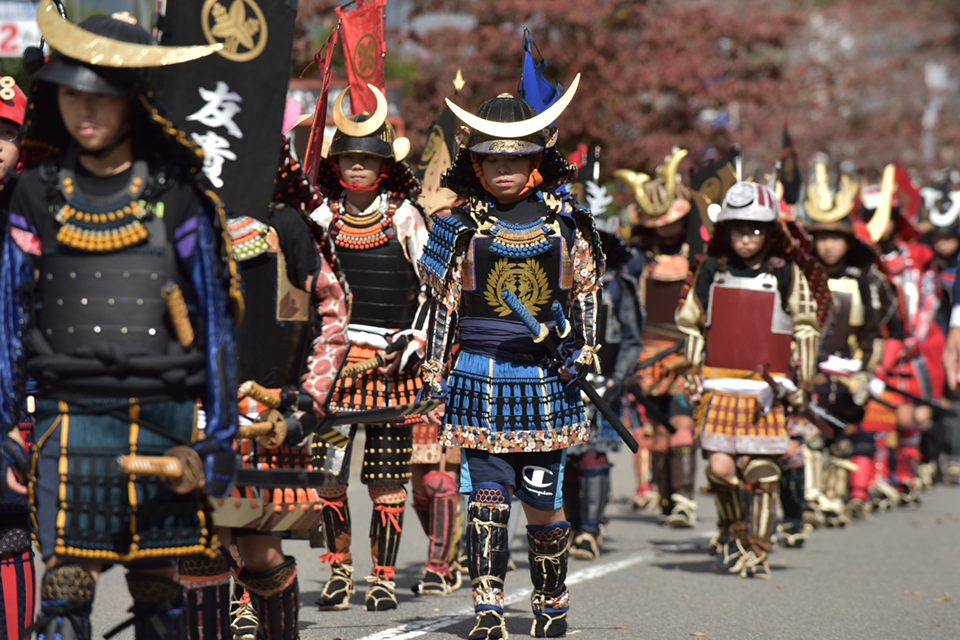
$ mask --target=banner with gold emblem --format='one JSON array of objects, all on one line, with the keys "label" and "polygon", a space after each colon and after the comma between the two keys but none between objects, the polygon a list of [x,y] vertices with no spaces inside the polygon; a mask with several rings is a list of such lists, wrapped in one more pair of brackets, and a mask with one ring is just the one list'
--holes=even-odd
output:
[{"label": "banner with gold emblem", "polygon": [[352,114],[357,114],[367,111],[371,113],[376,112],[376,98],[367,88],[368,82],[383,91],[385,85],[384,62],[383,57],[385,53],[384,22],[384,8],[387,0],[356,0],[356,8],[348,12],[344,10],[349,4],[336,7],[336,12],[340,19],[347,74],[350,86],[350,109]]},{"label": "banner with gold emblem", "polygon": [[166,14],[162,17],[160,43],[164,45],[195,44],[199,42],[222,43],[224,49],[206,58],[161,70],[160,100],[170,111],[173,120],[204,149],[205,157],[203,171],[218,191],[232,216],[263,214],[273,194],[273,184],[280,157],[282,124],[290,67],[297,6],[296,0],[166,0]]}]

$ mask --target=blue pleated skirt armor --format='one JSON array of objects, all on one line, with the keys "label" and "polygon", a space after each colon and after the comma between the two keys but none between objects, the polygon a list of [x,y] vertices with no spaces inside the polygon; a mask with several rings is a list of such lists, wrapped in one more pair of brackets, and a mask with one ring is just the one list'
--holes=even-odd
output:
[{"label": "blue pleated skirt armor", "polygon": [[578,390],[565,388],[555,371],[549,371],[537,365],[494,359],[460,351],[448,379],[449,391],[440,442],[444,445],[486,450],[496,453],[555,450],[585,442],[589,436],[589,427]]}]

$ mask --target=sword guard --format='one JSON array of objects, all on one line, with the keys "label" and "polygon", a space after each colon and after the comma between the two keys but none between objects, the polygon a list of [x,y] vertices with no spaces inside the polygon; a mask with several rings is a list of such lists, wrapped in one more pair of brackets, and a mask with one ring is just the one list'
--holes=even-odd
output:
[{"label": "sword guard", "polygon": [[238,430],[238,437],[245,438],[255,438],[261,446],[272,449],[277,448],[285,443],[288,431],[286,421],[280,412],[274,409],[269,409],[258,416],[259,422],[247,425],[239,425]]}]

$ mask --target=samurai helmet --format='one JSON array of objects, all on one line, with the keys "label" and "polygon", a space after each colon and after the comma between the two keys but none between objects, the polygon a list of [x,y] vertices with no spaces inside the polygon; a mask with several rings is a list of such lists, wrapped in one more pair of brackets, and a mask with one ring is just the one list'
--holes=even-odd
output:
[{"label": "samurai helmet", "polygon": [[716,222],[724,222],[736,220],[743,220],[759,222],[772,222],[778,219],[779,200],[771,187],[751,182],[738,182],[730,187],[726,194]]},{"label": "samurai helmet", "polygon": [[0,77],[0,118],[9,120],[19,125],[23,125],[25,118],[25,113],[27,105],[27,98],[24,92],[16,83],[14,78],[9,76]]},{"label": "samurai helmet", "polygon": [[578,73],[568,90],[552,105],[538,114],[532,105],[509,94],[502,94],[481,104],[476,115],[471,114],[446,98],[446,103],[456,117],[465,124],[456,131],[459,144],[472,152],[480,154],[527,155],[540,152],[555,145],[557,138],[557,128],[552,124],[569,105],[575,94],[581,77]]},{"label": "samurai helmet", "polygon": [[121,13],[110,16],[92,16],[75,26],[61,15],[51,0],[43,0],[38,10],[37,21],[44,39],[55,52],[47,63],[42,63],[42,54],[25,52],[25,57],[34,61],[39,66],[30,70],[35,79],[95,94],[114,96],[134,95],[142,91],[146,78],[143,68],[171,65],[189,61],[209,55],[222,48],[222,44],[172,47],[156,45],[151,35],[137,24],[129,14]]},{"label": "samurai helmet", "polygon": [[401,162],[410,153],[410,141],[404,137],[397,137],[393,127],[387,120],[388,106],[385,96],[375,85],[367,84],[368,88],[374,93],[377,101],[377,107],[374,113],[365,112],[350,117],[344,113],[342,104],[346,91],[341,92],[334,103],[333,116],[337,129],[330,143],[327,153],[328,157],[354,152],[368,154]]},{"label": "samurai helmet", "polygon": [[687,154],[687,150],[679,149],[666,158],[665,162],[656,169],[657,178],[652,180],[647,174],[636,172],[626,169],[617,169],[613,175],[629,185],[633,191],[640,213],[640,225],[647,228],[662,227],[681,219],[689,213],[691,208],[688,191],[678,180],[678,168],[681,161]]},{"label": "samurai helmet", "polygon": [[837,231],[847,233],[854,233],[854,223],[851,217],[857,198],[857,188],[853,181],[846,175],[842,175],[836,192],[832,193],[829,184],[826,165],[818,162],[815,167],[815,182],[807,187],[807,198],[803,205],[804,211],[811,221],[805,225],[808,231]]}]

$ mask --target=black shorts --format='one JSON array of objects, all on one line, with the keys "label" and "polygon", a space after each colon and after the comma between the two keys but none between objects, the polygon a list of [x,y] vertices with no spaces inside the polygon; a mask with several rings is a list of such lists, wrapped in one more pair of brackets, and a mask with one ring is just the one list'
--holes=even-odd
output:
[{"label": "black shorts", "polygon": [[470,494],[475,483],[492,482],[508,487],[514,487],[514,497],[534,508],[545,511],[551,511],[561,508],[563,501],[562,489],[564,470],[566,459],[566,449],[542,452],[527,452],[494,454],[487,451],[463,448],[461,452],[462,458],[460,488],[461,493]]}]

